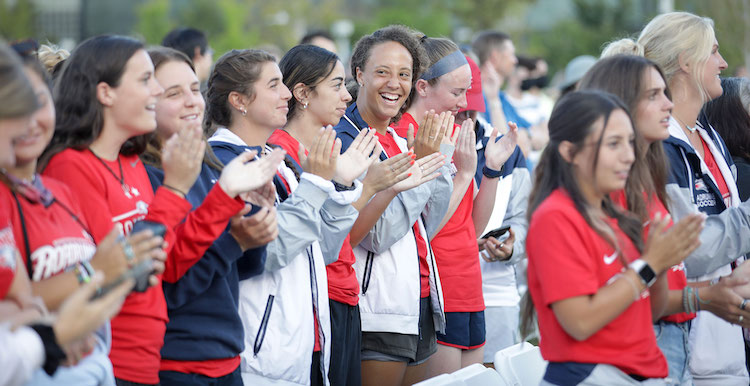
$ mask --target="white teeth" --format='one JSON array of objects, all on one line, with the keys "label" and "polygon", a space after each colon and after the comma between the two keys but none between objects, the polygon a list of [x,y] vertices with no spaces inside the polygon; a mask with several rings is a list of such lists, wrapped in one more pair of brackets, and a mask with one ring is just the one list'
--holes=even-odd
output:
[{"label": "white teeth", "polygon": [[194,114],[190,115],[183,117],[183,119],[188,120],[194,120],[198,118],[197,114]]},{"label": "white teeth", "polygon": [[148,104],[146,107],[147,110],[155,110],[155,104]]},{"label": "white teeth", "polygon": [[398,100],[400,96],[395,94],[386,93],[382,93],[381,96],[385,99],[389,100],[390,101],[396,101]]}]

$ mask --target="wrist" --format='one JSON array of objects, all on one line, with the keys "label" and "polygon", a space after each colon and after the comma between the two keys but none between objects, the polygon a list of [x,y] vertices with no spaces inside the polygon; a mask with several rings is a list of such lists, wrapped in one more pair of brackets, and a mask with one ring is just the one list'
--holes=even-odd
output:
[{"label": "wrist", "polygon": [[656,281],[658,276],[654,269],[650,266],[648,262],[642,259],[637,259],[629,264],[629,268],[633,270],[637,275],[640,279],[642,283],[647,287],[651,287]]},{"label": "wrist", "polygon": [[218,182],[219,186],[226,195],[232,198],[235,198],[239,193],[230,187],[228,182],[221,178],[220,178]]},{"label": "wrist", "polygon": [[183,188],[185,187],[177,186],[173,185],[165,182],[162,186],[163,187],[168,190],[182,197],[183,199],[186,198],[187,193],[186,195],[187,189]]},{"label": "wrist", "polygon": [[482,169],[482,173],[484,177],[491,178],[499,178],[502,176],[503,170],[503,165],[502,165],[498,168],[494,168],[489,166],[485,164]]}]

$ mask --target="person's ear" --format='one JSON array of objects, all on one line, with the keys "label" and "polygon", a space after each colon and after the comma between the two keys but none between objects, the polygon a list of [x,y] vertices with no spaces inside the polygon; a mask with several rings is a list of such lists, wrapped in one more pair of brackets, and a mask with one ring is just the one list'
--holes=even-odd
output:
[{"label": "person's ear", "polygon": [[571,163],[573,162],[575,146],[574,144],[568,141],[562,141],[558,146],[558,151],[560,155],[566,162]]},{"label": "person's ear", "polygon": [[685,58],[685,53],[683,52],[678,55],[678,62],[680,69],[684,72],[688,74],[690,74],[690,65]]},{"label": "person's ear", "polygon": [[193,58],[192,60],[194,63],[202,59],[203,55],[201,54],[201,50],[199,46],[195,46],[197,47],[194,47]]},{"label": "person's ear", "polygon": [[113,105],[116,98],[116,93],[114,89],[110,85],[105,82],[99,82],[96,87],[96,95],[99,102],[104,106],[110,107]]},{"label": "person's ear", "polygon": [[246,104],[247,106],[247,100],[248,98],[244,95],[240,93],[235,91],[231,91],[228,96],[228,101],[231,106],[238,111],[246,113],[247,109]]},{"label": "person's ear", "polygon": [[359,87],[362,87],[363,85],[363,73],[360,67],[358,67],[354,70],[356,71],[356,75],[355,77]]},{"label": "person's ear", "polygon": [[306,85],[300,82],[294,85],[293,89],[291,90],[294,97],[300,104],[306,105],[308,102],[310,90]]},{"label": "person's ear", "polygon": [[416,83],[415,84],[415,89],[417,93],[421,97],[426,97],[427,95],[427,88],[431,87],[427,81],[423,79],[418,79]]}]

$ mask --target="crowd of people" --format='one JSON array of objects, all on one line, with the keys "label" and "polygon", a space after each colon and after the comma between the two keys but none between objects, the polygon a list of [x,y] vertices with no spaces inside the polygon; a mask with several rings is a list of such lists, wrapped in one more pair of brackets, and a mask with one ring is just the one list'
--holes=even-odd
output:
[{"label": "crowd of people", "polygon": [[0,350],[0,385],[409,385],[477,363],[492,367],[495,353],[529,338],[537,339],[547,366],[542,385],[748,385],[750,267],[743,258],[750,250],[750,80],[719,77],[726,68],[710,18],[674,11],[651,19],[636,38],[611,41],[598,58],[582,56],[571,61],[556,104],[544,92],[548,82],[545,60],[516,55],[511,37],[499,31],[481,31],[467,47],[396,24],[381,28],[357,40],[346,68],[328,34],[312,33],[279,58],[261,49],[231,49],[216,60],[204,34],[192,28],[175,29],[155,48],[126,36],[104,35],[87,39],[69,53],[56,47],[0,44]]}]

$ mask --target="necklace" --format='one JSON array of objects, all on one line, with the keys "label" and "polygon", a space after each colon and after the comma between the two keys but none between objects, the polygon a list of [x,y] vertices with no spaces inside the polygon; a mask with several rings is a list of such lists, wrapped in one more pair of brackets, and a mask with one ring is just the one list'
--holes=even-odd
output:
[{"label": "necklace", "polygon": [[118,178],[117,174],[104,162],[105,161],[96,154],[91,148],[88,149],[91,153],[109,172],[121,185],[123,192],[127,198],[132,198],[132,194],[139,195],[137,191],[130,188],[125,182],[123,170],[120,157],[118,155],[117,159],[120,175]]},{"label": "necklace", "polygon": [[677,116],[673,114],[672,116],[692,134],[696,132],[698,128],[699,124],[698,126],[697,120],[695,125],[691,127],[681,121]]}]

